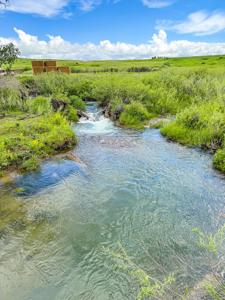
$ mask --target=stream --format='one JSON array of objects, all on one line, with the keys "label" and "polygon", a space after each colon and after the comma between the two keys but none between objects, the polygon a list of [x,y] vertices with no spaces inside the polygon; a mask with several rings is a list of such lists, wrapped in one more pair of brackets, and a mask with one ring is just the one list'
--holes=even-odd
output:
[{"label": "stream", "polygon": [[210,266],[207,254],[196,245],[196,237],[192,230],[195,226],[209,232],[215,232],[218,227],[225,222],[225,177],[213,170],[211,155],[195,149],[191,149],[167,141],[156,129],[147,129],[143,131],[136,131],[119,128],[101,114],[101,110],[94,104],[89,104],[87,110],[90,120],[82,119],[73,127],[80,141],[74,151],[81,163],[57,158],[44,162],[38,172],[17,176],[13,182],[0,186],[0,300],[7,300],[133,300],[137,299],[139,286],[130,269],[139,268],[156,280],[162,280],[172,272],[175,277],[173,291],[169,290],[161,299],[179,299],[179,295],[187,288],[191,288],[209,272]]}]

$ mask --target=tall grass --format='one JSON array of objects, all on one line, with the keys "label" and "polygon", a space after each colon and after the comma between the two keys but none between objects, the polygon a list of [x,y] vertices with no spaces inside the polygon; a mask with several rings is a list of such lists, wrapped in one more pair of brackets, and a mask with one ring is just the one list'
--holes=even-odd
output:
[{"label": "tall grass", "polygon": [[[224,156],[225,156],[224,144],[225,126],[224,114],[225,84],[225,71],[219,68],[207,69],[206,67],[196,68],[183,68],[164,67],[157,71],[146,73],[112,73],[71,75],[50,73],[52,74],[44,74],[30,78],[21,78],[22,86],[28,90],[28,94],[32,91],[38,95],[44,96],[48,98],[55,97],[67,102],[69,106],[68,115],[71,120],[75,119],[75,113],[74,109],[84,109],[84,104],[83,100],[96,100],[101,106],[105,107],[110,116],[124,126],[140,128],[144,126],[149,119],[154,116],[176,116],[175,121],[166,125],[161,131],[167,137],[178,142],[192,146],[198,146],[209,149],[214,152],[217,151],[214,161],[215,167],[221,171],[225,170]],[[92,63],[94,68],[98,63]],[[35,103],[30,106],[35,109]],[[134,66],[130,65],[130,69]]]}]

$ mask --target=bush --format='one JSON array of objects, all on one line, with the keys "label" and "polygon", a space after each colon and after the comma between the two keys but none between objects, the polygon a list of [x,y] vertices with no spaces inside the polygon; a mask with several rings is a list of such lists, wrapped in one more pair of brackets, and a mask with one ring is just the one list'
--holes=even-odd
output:
[{"label": "bush", "polygon": [[66,110],[65,115],[68,120],[72,122],[78,122],[79,120],[77,113],[77,111],[74,107],[70,106],[68,106],[68,108]]},{"label": "bush", "polygon": [[28,170],[35,169],[37,166],[38,158],[45,158],[56,153],[70,149],[76,142],[76,138],[73,131],[64,117],[58,113],[54,114],[51,114],[35,118],[24,120],[19,120],[5,119],[1,127],[0,138],[0,172],[8,169],[9,167],[18,168],[22,170]]},{"label": "bush", "polygon": [[25,103],[21,98],[20,92],[17,90],[6,87],[4,88],[0,88],[0,111],[6,113],[4,112],[15,110],[23,110],[25,106]]},{"label": "bush", "polygon": [[19,170],[22,172],[29,172],[37,170],[39,167],[39,163],[36,157],[32,156],[32,157],[24,161],[21,165],[20,167],[19,165]]},{"label": "bush", "polygon": [[84,101],[80,98],[77,96],[73,95],[69,97],[69,101],[72,107],[75,107],[73,108],[78,109],[84,111],[86,109],[86,105]]},{"label": "bush", "polygon": [[94,82],[94,85],[91,96],[98,101],[100,105],[105,106],[110,103],[116,99],[120,99],[122,102],[129,100],[129,102],[133,101],[142,102],[147,99],[148,95],[148,88],[140,81],[131,75],[127,76],[115,75],[107,75],[100,78]]},{"label": "bush", "polygon": [[119,119],[121,114],[124,110],[124,105],[123,101],[119,98],[115,98],[115,99],[111,101],[109,109],[110,109],[110,113],[111,117],[113,120],[117,120]]},{"label": "bush", "polygon": [[216,169],[217,169],[223,172],[224,174],[225,172],[225,148],[218,150],[215,155],[214,158],[213,163]]},{"label": "bush", "polygon": [[148,67],[142,66],[138,67],[131,67],[127,69],[127,72],[148,72],[152,71],[152,69]]},{"label": "bush", "polygon": [[207,104],[194,105],[177,115],[176,121],[172,122],[161,129],[161,132],[168,137],[173,140],[175,140],[184,144],[203,147],[214,151],[218,149],[222,146],[224,137],[225,129],[225,107],[223,103],[218,102],[206,103]]},{"label": "bush", "polygon": [[127,127],[141,128],[150,117],[151,117],[147,110],[141,103],[137,102],[132,102],[132,103],[125,106],[124,111],[121,115],[119,120],[121,124]]},{"label": "bush", "polygon": [[149,97],[146,106],[150,106],[151,111],[162,114],[168,113],[175,114],[192,105],[214,101],[222,100],[224,96],[224,72],[218,72],[208,71],[205,69],[190,69],[192,70],[184,69],[178,70],[169,68],[169,70],[165,70],[148,74],[143,77],[143,83],[149,87]]},{"label": "bush", "polygon": [[34,114],[45,114],[51,112],[52,108],[50,99],[42,96],[40,96],[30,100],[28,102],[29,107],[29,111]]},{"label": "bush", "polygon": [[33,96],[34,95],[38,95],[39,93],[37,85],[34,77],[32,76],[21,76],[19,77],[18,78],[18,79],[21,84],[28,92],[28,94]]},{"label": "bush", "polygon": [[81,98],[82,99],[84,99],[90,95],[92,88],[92,81],[89,80],[85,78],[78,78],[71,75],[61,73],[57,73],[51,72],[53,73],[42,74],[35,77],[35,84],[37,88],[39,94],[42,95],[47,96],[63,94],[69,96],[75,95]]}]

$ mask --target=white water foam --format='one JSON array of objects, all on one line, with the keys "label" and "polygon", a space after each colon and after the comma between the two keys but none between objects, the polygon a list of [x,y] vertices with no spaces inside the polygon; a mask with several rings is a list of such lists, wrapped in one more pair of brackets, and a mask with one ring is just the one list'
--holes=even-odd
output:
[{"label": "white water foam", "polygon": [[104,116],[101,111],[97,110],[98,111],[88,111],[87,114],[89,118],[88,119],[84,117],[80,119],[79,123],[76,126],[76,132],[79,134],[92,134],[96,135],[109,134],[114,132],[117,130],[112,121]]}]

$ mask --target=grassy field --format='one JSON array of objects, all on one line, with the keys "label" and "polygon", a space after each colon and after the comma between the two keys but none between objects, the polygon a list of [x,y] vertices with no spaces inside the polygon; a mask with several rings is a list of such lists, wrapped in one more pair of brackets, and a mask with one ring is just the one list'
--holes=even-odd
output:
[{"label": "grassy field", "polygon": [[[71,75],[51,73],[32,77],[31,64],[30,59],[19,59],[13,68],[22,71],[15,77],[5,77],[0,80],[0,115],[3,119],[0,140],[1,151],[0,156],[0,170],[4,171],[9,167],[15,166],[24,169],[32,169],[32,160],[34,166],[38,165],[35,160],[69,148],[75,143],[75,137],[71,140],[72,135],[69,123],[78,121],[77,110],[85,110],[85,101],[94,99],[103,107],[107,115],[119,125],[139,129],[149,126],[154,118],[154,126],[161,127],[161,133],[170,139],[189,146],[199,147],[211,151],[214,156],[214,166],[225,174],[225,56],[211,56],[207,57],[175,58],[163,58],[139,61],[94,61],[90,62],[72,61],[59,61],[58,65],[70,66],[73,72]],[[28,139],[36,139],[40,145],[47,143],[52,131],[61,130],[65,147],[54,147],[50,149],[46,147],[34,151]],[[11,151],[16,140],[27,145],[25,151],[18,157],[11,157]],[[35,123],[49,124],[48,129],[40,128],[41,135],[35,136],[37,130]],[[57,123],[58,129],[50,122],[56,113],[63,119]],[[32,116],[32,121],[26,121],[23,116]],[[17,115],[16,119],[10,121],[10,115]],[[29,127],[32,133],[26,136]],[[19,134],[23,136],[26,140],[18,138]],[[56,107],[52,106],[56,99]],[[167,119],[167,122],[162,122],[163,118]],[[42,135],[45,130],[48,134]]]},{"label": "grassy field", "polygon": [[[70,66],[72,73],[110,72],[148,72],[156,69],[157,70],[166,67],[203,67],[218,68],[216,67],[225,68],[225,55],[215,56],[190,57],[184,58],[161,58],[145,60],[138,60],[116,61],[93,61],[87,62],[83,61],[63,60],[58,60],[58,66]],[[19,59],[16,63],[13,68],[16,70],[31,71],[31,59]]]}]

